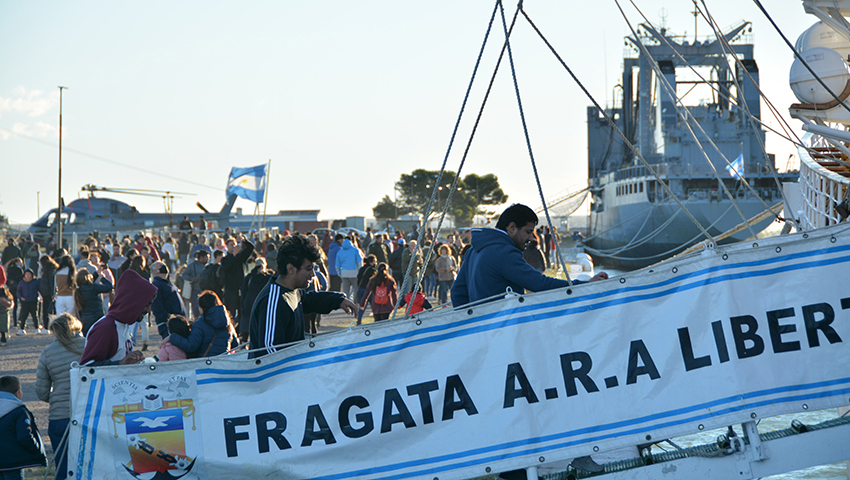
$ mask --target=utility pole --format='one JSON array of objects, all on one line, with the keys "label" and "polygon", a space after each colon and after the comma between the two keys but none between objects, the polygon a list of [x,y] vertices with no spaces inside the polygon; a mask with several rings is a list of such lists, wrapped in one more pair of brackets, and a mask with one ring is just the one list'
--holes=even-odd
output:
[{"label": "utility pole", "polygon": [[58,237],[57,250],[62,248],[63,238],[62,211],[63,207],[62,203],[62,110],[63,90],[68,87],[59,86],[60,92],[60,102],[59,125],[59,154],[58,177],[58,207],[55,222],[57,222],[57,229]]}]

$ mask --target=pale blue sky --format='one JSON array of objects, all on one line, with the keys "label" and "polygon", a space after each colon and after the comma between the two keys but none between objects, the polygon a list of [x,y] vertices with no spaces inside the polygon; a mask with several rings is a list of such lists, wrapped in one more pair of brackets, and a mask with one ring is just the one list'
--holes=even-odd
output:
[{"label": "pale blue sky", "polygon": [[[400,174],[419,168],[439,170],[493,5],[491,1],[233,1],[65,2],[0,0],[0,182],[0,210],[15,222],[30,223],[37,218],[37,190],[42,214],[57,204],[58,85],[70,87],[64,92],[63,195],[67,202],[79,196],[82,184],[196,193],[175,200],[175,212],[194,211],[197,200],[211,210],[221,209],[229,168],[272,162],[268,210],[320,208],[322,219],[371,214],[371,208],[392,189]],[[554,198],[586,182],[586,98],[524,22],[520,22],[512,39],[519,81],[536,160],[547,197]],[[613,1],[528,0],[525,9],[599,101],[604,102],[619,79],[626,26]],[[463,173],[497,174],[511,202],[540,205],[522,133],[508,68],[502,69]],[[707,2],[719,24],[728,27],[745,18],[752,22],[763,89],[784,114],[795,100],[787,84],[792,55],[752,2],[723,0]],[[498,22],[448,168],[456,171],[503,33]],[[667,24],[675,33],[693,35],[692,1],[635,0],[647,16],[658,25],[663,7]],[[800,1],[784,0],[763,2],[792,41],[817,19],[804,13]],[[163,211],[159,198],[114,196],[145,211]],[[767,145],[782,167],[794,149],[771,135]],[[632,23],[641,20],[627,0],[623,4]],[[254,203],[240,199],[236,206],[252,212]],[[697,33],[707,35],[710,27],[700,21]],[[509,20],[515,4],[505,5]],[[779,125],[765,115],[768,125]]]}]

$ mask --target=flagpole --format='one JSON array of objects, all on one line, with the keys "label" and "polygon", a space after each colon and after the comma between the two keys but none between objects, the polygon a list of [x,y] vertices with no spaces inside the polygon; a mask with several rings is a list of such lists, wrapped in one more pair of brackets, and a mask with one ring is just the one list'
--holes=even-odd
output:
[{"label": "flagpole", "polygon": [[265,228],[266,210],[268,198],[267,199],[268,191],[268,187],[270,179],[270,166],[271,160],[269,159],[267,168],[266,173],[266,180],[264,198],[264,202],[262,228]]}]

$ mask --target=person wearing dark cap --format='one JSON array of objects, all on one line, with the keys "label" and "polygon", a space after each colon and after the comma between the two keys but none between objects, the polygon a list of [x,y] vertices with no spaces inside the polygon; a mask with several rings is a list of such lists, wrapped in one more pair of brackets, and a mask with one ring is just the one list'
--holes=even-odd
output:
[{"label": "person wearing dark cap", "polygon": [[162,338],[166,338],[169,334],[167,326],[167,322],[172,315],[186,316],[184,305],[179,291],[175,285],[169,281],[169,271],[166,265],[162,261],[157,261],[152,265],[151,270],[153,276],[152,283],[157,289],[157,294],[151,306],[151,310],[154,315],[158,331]]}]

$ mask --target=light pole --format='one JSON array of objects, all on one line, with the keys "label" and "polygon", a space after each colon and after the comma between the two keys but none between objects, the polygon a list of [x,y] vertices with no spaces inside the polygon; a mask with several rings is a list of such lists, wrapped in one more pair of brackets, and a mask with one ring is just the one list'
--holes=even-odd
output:
[{"label": "light pole", "polygon": [[62,153],[62,110],[63,90],[68,87],[59,86],[60,94],[59,130],[59,154],[58,177],[58,206],[56,218],[58,238],[57,249],[58,250],[62,248],[63,239],[62,232]]},{"label": "light pole", "polygon": [[37,218],[40,218],[40,191],[37,191]]}]

